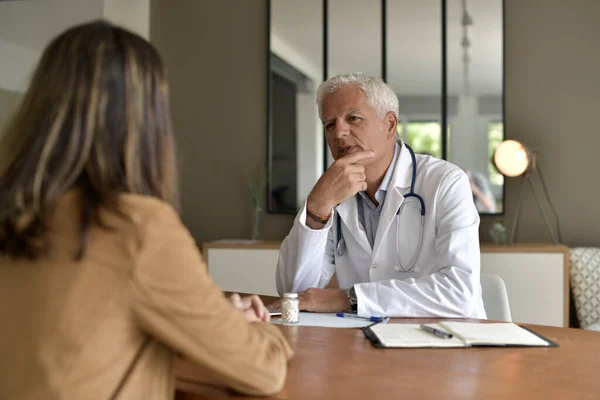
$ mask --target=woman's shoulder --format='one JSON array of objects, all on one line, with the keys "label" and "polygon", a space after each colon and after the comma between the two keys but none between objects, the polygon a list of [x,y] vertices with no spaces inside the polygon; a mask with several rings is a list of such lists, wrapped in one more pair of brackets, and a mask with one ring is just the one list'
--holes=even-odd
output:
[{"label": "woman's shoulder", "polygon": [[133,233],[129,229],[133,228],[135,237],[137,237],[138,244],[142,245],[151,243],[176,242],[182,245],[186,243],[195,246],[195,242],[190,233],[181,220],[178,212],[172,205],[155,197],[132,194],[122,194],[119,198],[119,212],[125,215],[129,226],[128,232]]},{"label": "woman's shoulder", "polygon": [[120,211],[124,213],[137,225],[146,225],[149,223],[169,223],[182,224],[178,213],[172,205],[162,200],[152,196],[133,194],[121,194],[119,197],[119,205]]}]

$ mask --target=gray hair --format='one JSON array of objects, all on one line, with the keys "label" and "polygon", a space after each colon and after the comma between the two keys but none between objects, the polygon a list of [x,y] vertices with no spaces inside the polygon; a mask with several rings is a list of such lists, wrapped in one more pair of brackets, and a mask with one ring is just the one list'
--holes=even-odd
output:
[{"label": "gray hair", "polygon": [[351,74],[338,75],[331,78],[321,84],[317,91],[317,101],[319,116],[322,117],[322,104],[325,97],[345,87],[350,86],[358,87],[365,95],[367,99],[367,103],[373,107],[381,119],[389,112],[393,112],[398,118],[399,110],[399,105],[398,98],[392,89],[380,78],[364,75],[361,73],[349,73]]}]

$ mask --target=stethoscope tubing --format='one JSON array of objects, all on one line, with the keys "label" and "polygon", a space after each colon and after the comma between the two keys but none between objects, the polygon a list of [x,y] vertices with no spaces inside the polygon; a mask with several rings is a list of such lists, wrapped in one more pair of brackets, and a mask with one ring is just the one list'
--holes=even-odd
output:
[{"label": "stethoscope tubing", "polygon": [[[399,216],[406,202],[403,202],[398,209],[396,213],[396,231],[397,237],[396,244],[400,269],[405,272],[408,272],[412,270],[421,251],[424,227],[424,220],[426,213],[425,205],[423,198],[414,191],[416,180],[416,173],[417,167],[415,154],[412,148],[408,145],[404,144],[407,148],[411,156],[412,166],[412,176],[410,190],[408,194],[404,195],[405,200],[408,198],[413,197],[419,201],[421,218],[420,228],[419,243],[417,247],[417,251],[406,268],[403,265],[400,258],[399,239]],[[337,237],[335,249],[336,253],[340,257],[344,255],[346,251],[346,245],[341,230],[341,218],[336,214],[336,233]]]}]

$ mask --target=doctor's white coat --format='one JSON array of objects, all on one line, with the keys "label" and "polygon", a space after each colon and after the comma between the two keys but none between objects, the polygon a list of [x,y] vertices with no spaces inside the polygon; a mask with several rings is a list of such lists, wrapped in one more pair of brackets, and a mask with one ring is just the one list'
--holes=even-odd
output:
[{"label": "doctor's white coat", "polygon": [[[285,292],[299,292],[312,287],[325,288],[335,272],[340,288],[348,288],[354,285],[358,301],[358,314],[363,316],[428,317],[459,317],[486,318],[480,284],[479,216],[474,204],[468,177],[463,171],[451,163],[428,156],[416,155],[417,165],[415,192],[423,198],[426,210],[424,222],[422,247],[413,269],[406,272],[399,268],[401,264],[407,269],[417,250],[420,232],[420,215],[418,201],[410,197],[405,200],[403,195],[410,191],[412,172],[411,154],[403,144],[382,210],[373,249],[358,219],[356,197],[353,196],[337,206],[325,227],[315,231],[306,225],[306,205],[300,211],[289,234],[282,244],[276,275],[277,290],[281,294]],[[341,229],[347,250],[340,257],[335,250],[337,237],[335,218],[341,218]],[[397,217],[397,211],[404,201],[408,202]]]}]

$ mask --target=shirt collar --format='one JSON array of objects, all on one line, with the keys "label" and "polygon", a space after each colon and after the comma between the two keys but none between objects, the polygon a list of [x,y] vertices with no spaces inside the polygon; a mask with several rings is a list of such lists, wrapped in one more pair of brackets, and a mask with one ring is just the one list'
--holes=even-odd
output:
[{"label": "shirt collar", "polygon": [[395,142],[395,148],[393,158],[380,185],[378,189],[379,190],[387,191],[388,188],[393,176],[396,164],[399,157],[401,148],[398,142]]}]

